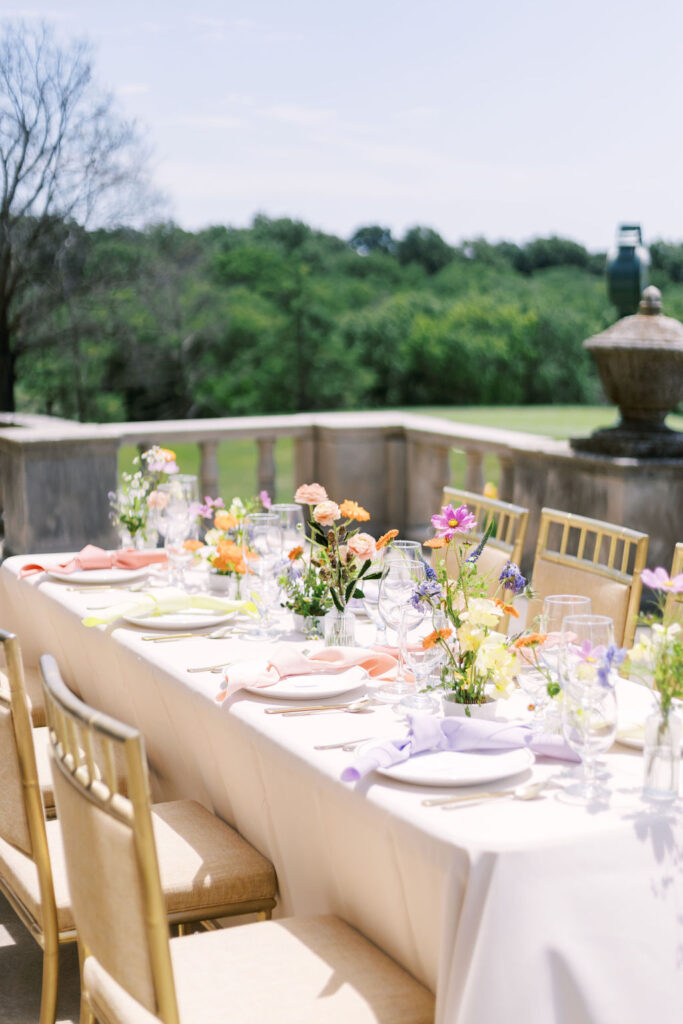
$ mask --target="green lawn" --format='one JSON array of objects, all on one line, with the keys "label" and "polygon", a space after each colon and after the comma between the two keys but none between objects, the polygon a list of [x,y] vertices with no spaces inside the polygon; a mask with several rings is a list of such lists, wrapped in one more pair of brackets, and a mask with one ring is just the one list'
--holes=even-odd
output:
[{"label": "green lawn", "polygon": [[[590,433],[598,427],[615,425],[618,413],[611,407],[563,406],[529,406],[525,407],[433,407],[405,409],[404,411],[425,414],[470,424],[542,434],[558,439]],[[255,441],[221,442],[218,453],[220,481],[220,492],[226,502],[235,495],[246,497],[256,494],[257,445]],[[293,480],[293,445],[290,439],[282,438],[276,444],[275,456],[277,469],[277,501],[290,501],[296,485],[301,482]],[[178,463],[183,473],[197,473],[200,464],[197,445],[177,445]],[[452,455],[452,478],[454,486],[463,486],[465,472],[465,459],[462,453],[454,451]],[[484,469],[485,479],[497,483],[499,475],[498,460],[493,456],[485,458]],[[119,470],[129,470],[136,450],[129,446],[120,449]],[[683,430],[683,416],[672,416],[667,419],[667,424],[675,429]]]}]

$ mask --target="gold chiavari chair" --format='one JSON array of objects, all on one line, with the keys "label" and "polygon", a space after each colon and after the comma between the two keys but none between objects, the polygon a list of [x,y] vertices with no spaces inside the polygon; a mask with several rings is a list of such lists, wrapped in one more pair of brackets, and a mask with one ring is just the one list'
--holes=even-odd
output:
[{"label": "gold chiavari chair", "polygon": [[[62,857],[58,822],[45,820],[35,756],[30,712],[24,686],[23,666],[18,641],[12,634],[0,630],[0,641],[5,653],[7,669],[7,692],[0,692],[0,889],[43,951],[43,967],[40,1018],[41,1024],[53,1024],[55,1017],[58,975],[59,945],[77,940],[63,873],[58,869]],[[57,878],[53,881],[52,860],[57,863]]]},{"label": "gold chiavari chair", "polygon": [[[292,918],[169,939],[150,805],[143,741],[137,731],[89,709],[62,684],[55,661],[47,655],[41,660],[51,738],[58,812],[63,823],[66,861],[78,931],[82,970],[82,1024],[95,1018],[105,1024],[204,1024],[226,1020],[234,1024],[274,1021],[278,1024],[321,1024],[353,1020],[354,1024],[420,1024],[434,1021],[434,997],[359,933],[335,917]],[[117,749],[125,765],[128,797],[118,794],[113,774],[105,769]],[[97,772],[96,749],[104,760]]]},{"label": "gold chiavari chair", "polygon": [[593,612],[610,616],[614,622],[615,642],[628,648],[633,644],[642,589],[641,573],[646,564],[649,539],[647,535],[628,528],[553,509],[543,508],[541,514],[532,578],[535,599],[530,604],[529,621],[541,613],[544,596],[563,593],[590,596]]},{"label": "gold chiavari chair", "polygon": [[[673,615],[674,611],[683,618],[683,594],[677,594],[671,593],[666,597],[665,610],[668,615]],[[672,578],[683,573],[683,542],[678,542],[675,547],[670,576]]]},{"label": "gold chiavari chair", "polygon": [[[0,696],[0,889],[43,950],[43,982],[40,1024],[54,1023],[57,988],[59,945],[77,939],[64,857],[62,822],[44,819],[33,740],[37,730],[32,729],[23,681],[21,654],[16,637],[0,630],[0,640],[6,652],[10,693],[9,704]],[[153,805],[152,817],[159,853],[165,912],[169,921],[181,931],[192,921],[208,924],[218,918],[255,913],[268,919],[275,904],[276,882],[273,866],[234,831],[194,801],[183,800]],[[92,767],[98,784],[113,778],[117,793],[126,793],[123,763],[115,759]],[[77,757],[88,757],[84,747]]]},{"label": "gold chiavari chair", "polygon": [[[456,507],[465,504],[477,520],[477,528],[468,535],[475,544],[480,541],[492,520],[495,524],[495,530],[478,559],[479,573],[490,580],[489,591],[492,596],[498,588],[500,572],[509,561],[519,566],[526,536],[529,512],[526,508],[471,492],[445,487],[442,496],[442,505],[452,504]],[[455,572],[452,552],[446,552],[446,566],[450,576]],[[509,617],[505,617],[499,628],[505,631]],[[442,552],[437,550],[437,558]]]}]

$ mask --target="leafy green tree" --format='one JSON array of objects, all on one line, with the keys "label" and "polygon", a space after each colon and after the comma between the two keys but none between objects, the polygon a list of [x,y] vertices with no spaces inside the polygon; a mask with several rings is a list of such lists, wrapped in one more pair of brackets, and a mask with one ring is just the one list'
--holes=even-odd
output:
[{"label": "leafy green tree", "polygon": [[409,229],[398,244],[397,253],[400,264],[416,263],[421,264],[428,274],[434,274],[448,264],[454,258],[455,250],[446,243],[437,232],[430,228],[417,226]]}]

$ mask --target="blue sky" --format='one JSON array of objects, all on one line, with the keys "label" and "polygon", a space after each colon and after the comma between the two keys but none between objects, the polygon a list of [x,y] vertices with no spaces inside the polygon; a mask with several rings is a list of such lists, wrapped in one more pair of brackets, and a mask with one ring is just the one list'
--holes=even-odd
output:
[{"label": "blue sky", "polygon": [[557,232],[599,249],[610,245],[619,221],[641,222],[647,238],[683,239],[681,104],[683,100],[683,5],[680,0],[608,1],[492,0],[485,4],[460,0],[347,0],[342,4],[321,0],[181,1],[175,0],[28,0],[27,5],[3,3],[2,15],[53,21],[64,36],[85,35],[94,43],[96,76],[116,93],[122,112],[138,120],[153,151],[154,179],[168,198],[167,213],[188,229],[215,223],[247,224],[256,212],[297,218],[347,237],[359,224],[382,223],[398,235],[415,223],[432,226],[451,242],[480,235],[518,240]]}]

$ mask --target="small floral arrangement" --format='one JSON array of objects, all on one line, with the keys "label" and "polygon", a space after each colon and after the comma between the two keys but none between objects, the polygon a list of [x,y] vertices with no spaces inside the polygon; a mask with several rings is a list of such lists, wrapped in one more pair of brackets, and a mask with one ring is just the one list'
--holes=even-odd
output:
[{"label": "small floral arrangement", "polygon": [[332,600],[327,584],[321,575],[320,567],[312,562],[310,555],[306,558],[303,546],[297,546],[288,553],[287,563],[278,581],[285,592],[281,605],[304,617],[318,619],[324,616],[332,608]]},{"label": "small floral arrangement", "polygon": [[243,575],[247,571],[242,544],[244,519],[249,514],[270,507],[271,502],[267,492],[262,491],[258,498],[250,499],[246,501],[238,497],[233,498],[228,508],[221,496],[214,498],[207,496],[193,508],[193,512],[202,527],[207,519],[212,525],[206,530],[203,541],[185,541],[185,546],[207,561],[212,571],[220,575]]},{"label": "small floral arrangement", "polygon": [[139,534],[144,533],[150,514],[160,507],[158,494],[156,488],[170,476],[178,473],[175,452],[156,445],[133,459],[134,473],[123,472],[121,485],[117,491],[108,494],[111,511],[110,516],[114,524],[127,530],[132,539]]},{"label": "small floral arrangement", "polygon": [[497,696],[508,696],[513,687],[518,668],[517,652],[513,640],[496,629],[500,618],[505,615],[519,616],[513,604],[514,596],[523,592],[528,585],[517,566],[510,562],[504,567],[499,577],[496,595],[492,599],[488,596],[489,580],[478,572],[477,561],[493,530],[492,523],[476,548],[466,536],[477,523],[465,504],[457,509],[447,504],[431,520],[436,536],[424,543],[432,549],[448,548],[452,553],[455,575],[449,578],[444,559],[435,570],[428,568],[428,579],[417,587],[412,599],[416,607],[423,603],[445,614],[449,626],[435,631],[423,640],[424,648],[440,644],[447,654],[442,673],[442,681],[453,694],[455,701],[466,705],[483,704],[488,698],[487,690],[492,686]]},{"label": "small floral arrangement", "polygon": [[664,568],[658,566],[655,570],[644,569],[641,575],[642,581],[657,593],[657,609],[653,615],[641,619],[641,623],[650,626],[650,632],[635,645],[628,654],[628,663],[633,675],[642,674],[644,680],[660,693],[662,718],[666,723],[674,700],[683,700],[683,603],[673,607],[673,611],[666,612],[666,596],[683,594],[683,572],[671,578]]},{"label": "small floral arrangement", "polygon": [[316,483],[299,486],[293,499],[296,503],[308,505],[311,534],[310,566],[314,568],[319,579],[323,582],[336,609],[342,613],[352,598],[363,598],[362,581],[380,579],[381,573],[372,567],[377,552],[398,535],[398,531],[391,531],[377,541],[369,534],[361,531],[359,527],[351,528],[352,523],[363,523],[370,520],[370,514],[354,500],[346,499],[340,505],[329,498],[324,487]]}]

